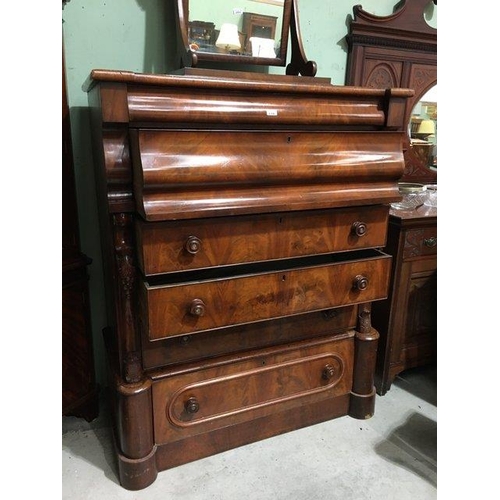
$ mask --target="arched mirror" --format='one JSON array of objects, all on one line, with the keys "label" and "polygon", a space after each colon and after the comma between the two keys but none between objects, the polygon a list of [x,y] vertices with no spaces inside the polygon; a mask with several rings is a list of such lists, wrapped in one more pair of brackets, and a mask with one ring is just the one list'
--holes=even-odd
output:
[{"label": "arched mirror", "polygon": [[300,37],[298,18],[297,0],[242,0],[236,3],[229,0],[177,0],[177,9],[179,36],[181,51],[181,67],[196,67],[202,64],[216,63],[250,65],[286,66],[289,33],[291,37],[291,60],[286,69],[286,74],[295,75],[315,76],[317,67],[315,62],[306,60]]},{"label": "arched mirror", "polygon": [[[393,14],[386,16],[377,16],[363,10],[361,5],[356,5],[353,9],[354,16],[349,25],[349,33],[346,38],[348,45],[346,84],[380,88],[400,87],[413,89],[415,93],[413,98],[409,99],[405,113],[409,131],[404,144],[405,154],[405,169],[401,181],[425,184],[437,183],[437,91],[437,30],[435,26],[437,17],[437,0],[402,0],[395,5]],[[434,133],[430,129],[434,124]]]},{"label": "arched mirror", "polygon": [[437,99],[437,85],[433,85],[414,106],[411,112],[408,131],[410,142],[410,147],[415,157],[426,167],[437,172],[437,144],[438,140]]}]

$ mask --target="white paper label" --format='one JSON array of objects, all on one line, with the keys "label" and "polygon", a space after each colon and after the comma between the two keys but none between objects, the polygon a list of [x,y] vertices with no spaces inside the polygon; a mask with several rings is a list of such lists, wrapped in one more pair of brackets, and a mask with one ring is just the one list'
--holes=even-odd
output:
[{"label": "white paper label", "polygon": [[267,117],[268,116],[276,116],[278,115],[278,111],[276,110],[266,110]]}]

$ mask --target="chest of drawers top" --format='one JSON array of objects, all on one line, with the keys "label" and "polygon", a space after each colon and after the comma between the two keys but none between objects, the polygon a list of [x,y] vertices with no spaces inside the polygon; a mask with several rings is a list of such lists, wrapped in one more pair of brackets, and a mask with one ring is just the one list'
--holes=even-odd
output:
[{"label": "chest of drawers top", "polygon": [[149,75],[94,69],[88,89],[94,127],[101,128],[102,143],[95,146],[102,154],[103,196],[111,213],[136,211],[145,221],[160,221],[380,204],[400,199],[396,183],[405,168],[401,146],[406,101],[413,91],[406,89],[372,89],[331,85],[325,79],[234,73],[232,77],[204,75]]}]

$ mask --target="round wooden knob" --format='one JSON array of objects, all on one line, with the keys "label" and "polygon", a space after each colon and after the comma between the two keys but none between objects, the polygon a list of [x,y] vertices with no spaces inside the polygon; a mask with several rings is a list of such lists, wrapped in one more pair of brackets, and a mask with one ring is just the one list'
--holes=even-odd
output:
[{"label": "round wooden knob", "polygon": [[359,275],[357,275],[354,280],[353,283],[353,289],[361,291],[366,289],[368,285],[368,280],[365,276]]},{"label": "round wooden knob", "polygon": [[199,411],[200,406],[198,401],[195,397],[191,397],[186,401],[185,406],[185,408],[188,413],[193,414]]},{"label": "round wooden knob", "polygon": [[199,252],[202,243],[200,239],[195,236],[189,236],[189,237],[186,241],[184,247],[187,252],[193,255],[194,255]]},{"label": "round wooden knob", "polygon": [[204,315],[206,311],[206,307],[204,303],[201,299],[195,299],[191,302],[190,309],[190,314],[194,316],[200,317]]},{"label": "round wooden knob", "polygon": [[353,222],[351,230],[352,230],[353,235],[354,234],[359,237],[364,236],[366,233],[367,229],[367,225],[363,222],[358,221],[354,223]]},{"label": "round wooden knob", "polygon": [[335,372],[334,367],[330,364],[328,364],[323,368],[322,373],[322,377],[324,380],[328,380],[332,379],[335,374]]}]

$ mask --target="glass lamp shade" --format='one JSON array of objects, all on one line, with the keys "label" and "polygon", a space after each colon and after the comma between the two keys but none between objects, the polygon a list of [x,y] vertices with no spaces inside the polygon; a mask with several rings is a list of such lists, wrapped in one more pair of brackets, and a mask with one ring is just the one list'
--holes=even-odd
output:
[{"label": "glass lamp shade", "polygon": [[240,50],[241,48],[238,32],[238,28],[237,25],[229,23],[224,23],[221,27],[220,32],[215,45],[220,48],[228,50]]}]

